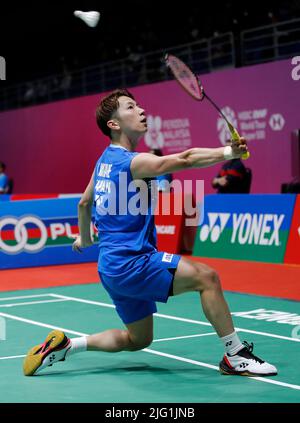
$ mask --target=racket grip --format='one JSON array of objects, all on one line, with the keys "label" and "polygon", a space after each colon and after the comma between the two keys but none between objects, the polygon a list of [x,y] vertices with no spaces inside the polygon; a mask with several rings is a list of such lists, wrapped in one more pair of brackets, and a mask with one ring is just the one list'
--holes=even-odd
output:
[{"label": "racket grip", "polygon": [[[230,127],[231,137],[232,135],[232,140],[239,144],[240,144],[240,138],[239,134],[235,128],[233,126],[231,129]],[[241,158],[244,160],[247,160],[250,156],[250,154],[248,150],[247,152],[243,154]]]}]

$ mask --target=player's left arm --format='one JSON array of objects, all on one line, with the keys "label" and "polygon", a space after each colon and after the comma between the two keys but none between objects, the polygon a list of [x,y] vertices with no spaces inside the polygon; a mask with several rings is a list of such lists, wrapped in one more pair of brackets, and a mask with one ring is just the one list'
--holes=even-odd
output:
[{"label": "player's left arm", "polygon": [[90,229],[92,213],[93,198],[94,192],[94,171],[88,185],[81,198],[78,205],[78,218],[79,234],[73,244],[73,250],[78,251],[76,252],[81,252],[81,248],[84,248],[92,245],[93,243],[91,236]]}]

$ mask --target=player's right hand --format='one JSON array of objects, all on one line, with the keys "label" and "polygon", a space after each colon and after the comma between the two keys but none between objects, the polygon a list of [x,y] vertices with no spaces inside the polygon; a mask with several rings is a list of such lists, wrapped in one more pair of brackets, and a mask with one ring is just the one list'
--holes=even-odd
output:
[{"label": "player's right hand", "polygon": [[242,158],[248,151],[247,142],[245,138],[243,137],[241,137],[238,142],[234,140],[233,139],[231,145],[232,149],[232,153],[235,159],[236,158]]}]

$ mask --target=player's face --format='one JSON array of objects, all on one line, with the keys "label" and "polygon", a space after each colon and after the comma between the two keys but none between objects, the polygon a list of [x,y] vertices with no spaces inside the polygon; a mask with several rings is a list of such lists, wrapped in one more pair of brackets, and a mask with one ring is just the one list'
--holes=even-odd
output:
[{"label": "player's face", "polygon": [[118,98],[119,103],[119,107],[116,113],[115,117],[119,124],[121,131],[125,133],[129,138],[134,138],[136,139],[143,135],[147,130],[147,122],[145,114],[145,110],[140,107],[134,100],[126,96],[122,96]]}]

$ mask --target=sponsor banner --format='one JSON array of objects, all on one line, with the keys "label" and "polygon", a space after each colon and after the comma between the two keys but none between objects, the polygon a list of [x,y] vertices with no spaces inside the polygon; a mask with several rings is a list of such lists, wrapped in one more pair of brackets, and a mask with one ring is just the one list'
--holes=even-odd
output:
[{"label": "sponsor banner", "polygon": [[209,195],[205,199],[204,221],[198,228],[193,251],[193,256],[216,257],[243,260],[248,260],[279,263],[283,263],[296,196],[291,194],[283,195],[229,195]]},{"label": "sponsor banner", "polygon": [[169,253],[177,254],[181,253],[182,250],[191,252],[192,250],[197,226],[191,226],[191,222],[199,218],[199,213],[196,214],[196,205],[192,193],[176,193],[172,192],[168,193],[163,192],[159,192],[158,203],[158,208],[155,212],[155,221],[157,236],[157,247],[159,251],[165,251]]},{"label": "sponsor banner", "polygon": [[297,195],[294,211],[290,232],[284,261],[286,263],[291,263],[300,264],[300,195]]},{"label": "sponsor banner", "polygon": [[[98,248],[97,244],[84,250],[84,254],[79,254],[72,251],[73,235],[78,234],[77,208],[78,202],[78,198],[69,198],[67,199],[59,199],[24,201],[8,202],[2,202],[0,210],[0,269],[48,265],[97,261],[98,255]],[[95,243],[97,239],[94,233]]]},{"label": "sponsor banner", "polygon": [[[182,202],[183,197],[181,194],[167,193],[159,192],[158,203],[159,208],[156,212],[155,217],[155,223],[157,235],[157,247],[159,251],[165,251],[169,253],[179,253],[181,248],[181,244],[184,221],[183,200]],[[168,213],[163,214],[163,210],[167,209]],[[163,205],[165,204],[170,204],[170,208]]]}]

